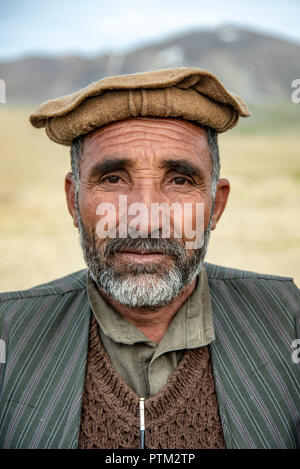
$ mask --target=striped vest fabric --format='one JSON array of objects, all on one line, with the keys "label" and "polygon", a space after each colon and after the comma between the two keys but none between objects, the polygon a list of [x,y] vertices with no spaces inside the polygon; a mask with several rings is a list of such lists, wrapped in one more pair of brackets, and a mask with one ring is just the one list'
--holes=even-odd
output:
[{"label": "striped vest fabric", "polygon": [[[300,293],[291,278],[266,275],[226,268],[206,263],[214,322],[216,339],[210,346],[218,402],[226,448],[300,448],[300,367],[295,350],[295,340],[300,338]],[[0,345],[2,345],[0,365],[0,448],[77,448],[80,423],[82,397],[85,378],[91,310],[88,301],[86,287],[86,269],[60,279],[25,291],[4,293],[0,295]]]}]

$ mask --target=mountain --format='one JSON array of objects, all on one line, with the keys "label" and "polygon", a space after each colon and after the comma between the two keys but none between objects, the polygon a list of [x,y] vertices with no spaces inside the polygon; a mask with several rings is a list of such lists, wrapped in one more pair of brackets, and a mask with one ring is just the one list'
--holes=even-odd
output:
[{"label": "mountain", "polygon": [[215,73],[227,87],[244,97],[249,103],[290,103],[292,81],[296,78],[300,78],[300,44],[230,25],[226,25],[215,29],[195,31],[165,39],[123,54],[103,54],[93,58],[78,56],[50,57],[29,57],[9,62],[0,62],[0,78],[5,79],[7,90],[7,103],[16,105],[25,104],[35,105],[52,98],[71,93],[105,76],[178,66],[196,66]]}]

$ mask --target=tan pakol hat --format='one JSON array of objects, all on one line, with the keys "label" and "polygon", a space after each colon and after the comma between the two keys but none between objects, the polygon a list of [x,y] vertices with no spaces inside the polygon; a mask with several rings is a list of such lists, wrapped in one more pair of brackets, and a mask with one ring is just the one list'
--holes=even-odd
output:
[{"label": "tan pakol hat", "polygon": [[206,71],[195,68],[176,68],[142,73],[104,78],[72,94],[45,102],[30,116],[30,122],[37,128],[45,127],[48,137],[59,144],[71,145],[73,139],[110,123],[134,117],[179,117],[214,128],[218,132],[224,132],[237,124],[239,116],[248,117],[250,113],[245,102],[238,96],[228,91],[214,75]]}]

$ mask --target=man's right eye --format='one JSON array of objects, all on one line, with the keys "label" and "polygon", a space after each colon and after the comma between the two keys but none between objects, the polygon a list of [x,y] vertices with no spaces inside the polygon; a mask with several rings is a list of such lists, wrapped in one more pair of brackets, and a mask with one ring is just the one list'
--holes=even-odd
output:
[{"label": "man's right eye", "polygon": [[104,178],[102,178],[101,182],[106,182],[106,181],[113,184],[118,183],[120,179],[119,176],[113,175],[109,175],[111,176],[108,176]]}]

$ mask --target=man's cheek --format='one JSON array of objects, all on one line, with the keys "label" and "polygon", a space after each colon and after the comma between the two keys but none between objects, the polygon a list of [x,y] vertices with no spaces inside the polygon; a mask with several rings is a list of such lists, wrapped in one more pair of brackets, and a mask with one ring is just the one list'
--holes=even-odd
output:
[{"label": "man's cheek", "polygon": [[185,243],[185,247],[187,250],[194,249],[199,249],[203,246],[203,241],[205,228],[204,224],[205,216],[205,208],[204,203],[183,203],[183,216],[182,225],[183,239]]},{"label": "man's cheek", "polygon": [[97,220],[95,230],[96,234],[99,239],[103,240],[107,238],[116,238],[116,227],[117,217],[115,205],[113,203],[105,202],[106,203],[101,203],[97,206],[96,210]]}]

